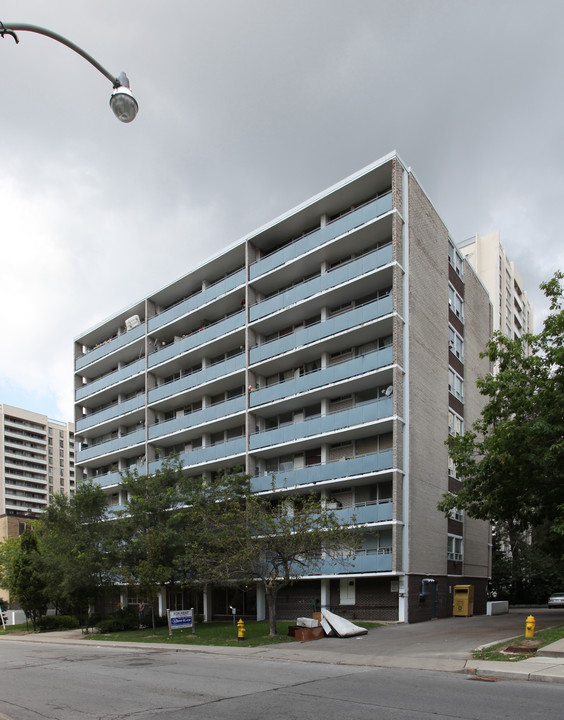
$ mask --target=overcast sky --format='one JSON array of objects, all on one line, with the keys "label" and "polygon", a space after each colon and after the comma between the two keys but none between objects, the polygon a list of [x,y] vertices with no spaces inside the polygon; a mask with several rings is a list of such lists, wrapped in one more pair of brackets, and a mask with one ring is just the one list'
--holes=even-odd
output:
[{"label": "overcast sky", "polygon": [[2,0],[0,21],[33,23],[58,32],[85,49],[114,74],[126,71],[141,109],[131,125],[119,124],[108,107],[111,84],[82,58],[50,39],[22,31],[19,46],[9,37],[0,40],[0,160],[1,306],[0,401],[33,410],[60,420],[72,420],[72,340],[84,330],[189,271],[191,267],[290,208],[395,149],[417,177],[456,241],[498,229],[509,257],[517,263],[535,307],[537,326],[547,309],[537,285],[564,265],[562,230],[564,223],[564,5],[561,0],[336,0],[83,0]]}]

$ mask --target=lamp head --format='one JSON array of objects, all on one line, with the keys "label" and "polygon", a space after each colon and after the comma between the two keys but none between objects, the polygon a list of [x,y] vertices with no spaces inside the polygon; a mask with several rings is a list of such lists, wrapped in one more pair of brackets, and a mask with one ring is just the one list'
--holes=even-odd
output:
[{"label": "lamp head", "polygon": [[135,98],[129,88],[129,81],[125,73],[121,73],[114,83],[114,90],[110,98],[110,106],[115,115],[121,122],[128,123],[134,120],[138,111],[138,104]]},{"label": "lamp head", "polygon": [[119,86],[113,90],[110,100],[110,106],[115,115],[121,122],[128,123],[134,120],[138,111],[138,104],[130,90],[127,87]]}]

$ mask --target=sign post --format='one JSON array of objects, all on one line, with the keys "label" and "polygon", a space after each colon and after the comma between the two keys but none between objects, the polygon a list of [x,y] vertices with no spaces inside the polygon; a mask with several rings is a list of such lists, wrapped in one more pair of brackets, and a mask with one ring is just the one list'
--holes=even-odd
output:
[{"label": "sign post", "polygon": [[167,614],[169,633],[169,637],[172,637],[172,630],[181,630],[187,628],[191,628],[193,634],[195,634],[194,611],[192,607],[190,610],[171,610],[167,609]]}]

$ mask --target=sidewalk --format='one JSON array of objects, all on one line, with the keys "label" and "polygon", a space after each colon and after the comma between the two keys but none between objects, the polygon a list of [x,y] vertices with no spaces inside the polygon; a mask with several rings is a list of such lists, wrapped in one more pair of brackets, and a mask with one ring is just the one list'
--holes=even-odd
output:
[{"label": "sidewalk", "polygon": [[478,678],[504,679],[515,680],[530,680],[554,683],[564,683],[564,640],[560,640],[538,650],[536,656],[517,662],[509,662],[499,661],[491,662],[475,660],[468,660],[465,669],[467,673]]},{"label": "sidewalk", "polygon": [[[148,644],[115,642],[97,639],[95,635],[86,639],[80,630],[53,632],[37,634],[0,636],[0,643],[4,640],[31,642],[135,649],[139,651],[167,651],[199,653],[239,657],[249,657],[273,660],[405,669],[414,669],[465,673],[476,679],[495,680],[521,680],[556,683],[564,683],[564,639],[540,649],[535,657],[529,657],[518,662],[500,661],[491,662],[471,659],[469,652],[453,646],[453,624],[446,621],[439,621],[443,626],[435,625],[436,631],[428,641],[422,641],[415,633],[417,626],[390,626],[389,630],[381,628],[366,635],[354,638],[326,638],[311,642],[261,646],[252,648],[234,647],[172,645],[163,643]],[[411,641],[402,648],[397,639],[407,634]],[[396,640],[397,652],[390,651],[389,639]],[[495,642],[502,642],[504,638],[498,638]]]}]

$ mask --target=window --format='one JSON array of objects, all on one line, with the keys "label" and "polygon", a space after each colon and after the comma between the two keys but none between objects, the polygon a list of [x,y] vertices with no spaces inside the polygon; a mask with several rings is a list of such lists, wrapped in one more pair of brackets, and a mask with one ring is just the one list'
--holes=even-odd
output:
[{"label": "window", "polygon": [[459,375],[449,368],[449,392],[462,402],[464,398],[464,384],[463,380]]},{"label": "window", "polygon": [[451,410],[449,410],[448,417],[449,430],[449,434],[455,436],[460,435],[464,433],[464,422],[462,418]]},{"label": "window", "polygon": [[464,511],[457,508],[454,508],[450,511],[449,516],[450,518],[457,521],[462,522],[464,517]]},{"label": "window", "polygon": [[453,328],[449,326],[449,349],[459,360],[463,361],[464,355],[464,340]]},{"label": "window", "polygon": [[458,479],[457,469],[455,464],[451,457],[449,455],[448,464],[448,472],[450,476],[456,479]]},{"label": "window", "polygon": [[453,268],[462,279],[463,276],[463,265],[464,261],[458,250],[456,248],[451,240],[449,238],[448,251],[449,261]]},{"label": "window", "polygon": [[463,309],[463,300],[453,286],[449,284],[449,305],[457,317],[462,321],[464,316]]},{"label": "window", "polygon": [[447,554],[448,560],[459,562],[463,561],[463,541],[462,537],[450,535],[448,537],[448,545]]}]

